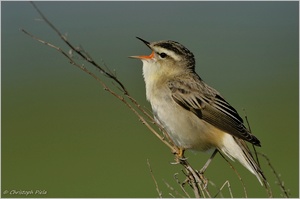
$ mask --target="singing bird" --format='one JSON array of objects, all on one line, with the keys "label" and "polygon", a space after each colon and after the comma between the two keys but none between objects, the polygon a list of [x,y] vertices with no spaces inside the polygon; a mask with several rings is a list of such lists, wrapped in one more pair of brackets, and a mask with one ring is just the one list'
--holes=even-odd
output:
[{"label": "singing bird", "polygon": [[179,43],[174,41],[168,40],[153,42],[149,42],[137,37],[141,41],[153,51],[149,56],[132,56],[130,57],[140,59],[143,63],[143,75],[146,87],[146,96],[151,105],[154,117],[158,123],[164,127],[172,141],[180,150],[179,156],[183,156],[184,150],[209,151],[215,149],[223,153],[232,160],[236,159],[253,174],[255,175],[261,184],[267,181],[260,167],[254,159],[245,141],[249,142],[257,146],[261,146],[259,140],[243,125],[243,120],[235,109],[223,98],[219,92],[205,83],[195,71],[195,59],[193,53]]}]

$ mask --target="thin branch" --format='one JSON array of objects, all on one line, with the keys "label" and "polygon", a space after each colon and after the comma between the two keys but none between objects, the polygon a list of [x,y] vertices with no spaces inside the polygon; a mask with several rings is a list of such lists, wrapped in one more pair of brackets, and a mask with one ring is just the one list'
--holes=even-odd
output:
[{"label": "thin branch", "polygon": [[[269,197],[273,197],[273,194],[270,186],[268,182],[267,181],[263,181],[264,186]],[[252,146],[255,156],[256,161],[259,167],[261,168],[260,162],[258,157],[258,153],[254,144],[252,144]],[[249,132],[252,133],[251,131],[251,127],[248,119],[247,114],[245,109],[243,109],[245,115],[245,119],[248,126]]]},{"label": "thin branch", "polygon": [[283,181],[281,180],[280,176],[276,171],[274,167],[272,165],[270,160],[265,154],[261,153],[258,152],[258,154],[265,158],[268,164],[268,165],[271,169],[273,173],[277,179],[278,183],[277,183],[279,186],[284,195],[284,197],[288,198],[290,197],[290,193],[289,192],[286,188]]},{"label": "thin branch", "polygon": [[31,1],[30,3],[32,4],[35,9],[46,23],[51,27],[66,44],[74,51],[87,61],[97,68],[106,75],[110,78],[112,79],[119,84],[120,87],[122,88],[125,95],[129,95],[128,91],[127,90],[124,86],[113,74],[109,73],[101,67],[92,59],[88,55],[83,53],[72,45],[67,39],[65,35],[64,35],[48,20],[35,4],[35,3]]},{"label": "thin branch", "polygon": [[[248,128],[249,132],[252,133],[250,124],[248,118],[246,111],[246,109],[243,109],[245,116],[244,115]],[[254,152],[256,160],[257,163],[259,167],[261,167],[260,164],[257,154],[257,152],[254,144],[252,144],[252,145]]]},{"label": "thin branch", "polygon": [[200,173],[191,166],[187,160],[188,159],[181,159],[180,162],[181,165],[184,166],[184,167],[187,172],[186,176],[188,177],[188,181],[191,186],[192,186],[194,193],[195,197],[199,197],[202,195],[204,198],[206,195],[211,198],[211,195],[208,189],[207,185],[208,181],[203,174]]},{"label": "thin branch", "polygon": [[186,190],[185,190],[184,186],[185,182],[184,183],[180,183],[179,179],[178,178],[178,173],[175,173],[174,176],[173,176],[176,181],[179,185],[181,189],[184,193],[186,196],[186,197],[190,198],[190,196]]},{"label": "thin branch", "polygon": [[148,168],[149,168],[151,176],[155,184],[156,190],[160,198],[162,198],[162,193],[159,189],[158,184],[155,178],[152,170],[151,167],[149,160],[148,158],[147,160]]},{"label": "thin branch", "polygon": [[217,193],[214,197],[215,199],[218,195],[218,193],[219,195],[225,186],[226,185],[227,185],[229,192],[231,198],[233,198],[232,190],[231,189],[230,183],[227,179],[225,182],[221,187]]},{"label": "thin branch", "polygon": [[231,167],[238,177],[242,185],[244,192],[245,197],[247,198],[248,197],[247,194],[246,187],[239,173],[238,172],[233,166],[225,157],[222,153],[219,153],[223,158],[229,165]]}]

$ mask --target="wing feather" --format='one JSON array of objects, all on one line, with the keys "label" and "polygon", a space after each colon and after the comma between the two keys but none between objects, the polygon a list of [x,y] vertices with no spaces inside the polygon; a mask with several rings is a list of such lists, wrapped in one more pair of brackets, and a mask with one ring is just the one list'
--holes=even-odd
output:
[{"label": "wing feather", "polygon": [[196,76],[192,77],[196,80],[191,82],[190,75],[189,78],[180,78],[173,80],[169,82],[169,88],[172,92],[172,97],[175,102],[183,108],[192,112],[199,118],[230,134],[247,141],[255,145],[260,146],[260,141],[253,135],[252,135],[244,125],[242,119],[237,112],[217,91],[210,87],[201,80],[200,77]]}]

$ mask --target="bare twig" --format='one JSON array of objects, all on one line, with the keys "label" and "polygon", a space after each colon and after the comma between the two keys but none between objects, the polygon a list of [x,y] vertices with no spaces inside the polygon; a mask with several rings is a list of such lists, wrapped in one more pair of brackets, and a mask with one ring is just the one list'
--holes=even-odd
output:
[{"label": "bare twig", "polygon": [[244,192],[245,197],[247,198],[247,194],[246,187],[240,175],[230,162],[228,161],[222,153],[219,153],[223,158],[229,165],[231,168],[232,169],[233,169],[236,174],[241,182]]},{"label": "bare twig", "polygon": [[147,160],[148,168],[149,168],[151,176],[155,184],[156,190],[160,198],[162,198],[162,193],[159,189],[158,184],[154,176],[150,163],[148,159]]},{"label": "bare twig", "polygon": [[215,156],[218,152],[218,151],[216,148],[211,156],[207,161],[203,167],[201,168],[200,173],[203,174],[206,170],[209,165]]},{"label": "bare twig", "polygon": [[218,193],[219,195],[225,186],[226,185],[227,185],[229,192],[231,198],[233,198],[232,190],[231,189],[230,183],[227,179],[225,182],[221,187],[214,197],[215,199],[218,195]]},{"label": "bare twig", "polygon": [[268,164],[268,165],[271,169],[273,173],[277,179],[278,183],[276,184],[278,184],[280,188],[283,193],[283,196],[287,198],[291,197],[290,196],[290,195],[289,191],[286,188],[283,181],[281,180],[280,176],[276,171],[272,164],[271,163],[270,159],[265,155],[266,154],[260,153],[258,151],[258,155],[260,155],[265,158]]},{"label": "bare twig", "polygon": [[[263,182],[264,186],[269,197],[273,197],[273,194],[270,186],[268,182],[266,181],[267,182]],[[258,153],[254,144],[252,144],[252,146],[255,156],[256,161],[259,167],[261,168],[260,162],[258,157]],[[248,126],[249,131],[251,132],[249,133],[253,133],[251,131],[251,127],[248,119],[247,114],[245,109],[243,109],[243,110],[245,114],[245,119]]]},{"label": "bare twig", "polygon": [[94,66],[98,68],[99,70],[119,84],[119,86],[123,89],[124,93],[125,94],[129,94],[127,90],[121,82],[112,74],[108,72],[101,67],[92,59],[88,55],[88,53],[83,53],[77,48],[68,41],[65,35],[64,35],[50,22],[33,2],[30,2],[42,18],[58,35],[69,47],[83,58]]},{"label": "bare twig", "polygon": [[[245,109],[243,109],[245,115],[245,119],[248,127],[249,132],[252,133],[250,124],[248,118],[247,114]],[[257,154],[257,152],[254,144],[252,144],[252,145],[254,152],[256,160],[257,163],[259,167],[261,167],[260,164]]]},{"label": "bare twig", "polygon": [[[182,198],[186,198],[186,197],[190,198],[189,194],[188,194],[182,186],[182,184],[178,182],[181,186],[180,186],[186,195],[187,196],[184,196],[179,193],[177,193],[179,192],[175,189],[164,180],[163,180],[167,187],[172,191],[174,191],[176,195],[182,197]],[[173,194],[170,193],[168,194],[175,198],[173,195]],[[176,179],[175,175],[179,174],[177,172],[174,176],[175,180]]]},{"label": "bare twig", "polygon": [[184,167],[187,173],[186,172],[187,179],[188,177],[187,181],[193,189],[195,197],[200,197],[202,194],[202,197],[211,197],[211,195],[207,187],[208,181],[204,175],[200,173],[191,166],[187,160],[188,159],[182,159],[181,161],[180,159],[180,164]]}]

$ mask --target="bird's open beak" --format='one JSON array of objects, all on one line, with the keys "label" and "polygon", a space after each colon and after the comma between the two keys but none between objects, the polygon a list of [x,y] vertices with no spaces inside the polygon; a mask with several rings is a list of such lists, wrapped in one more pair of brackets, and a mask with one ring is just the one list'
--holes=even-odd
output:
[{"label": "bird's open beak", "polygon": [[142,59],[147,59],[145,60],[150,59],[152,59],[154,56],[154,51],[151,51],[153,52],[149,55],[134,56],[129,56],[129,58]]},{"label": "bird's open beak", "polygon": [[[135,56],[129,56],[129,58],[142,59],[152,59],[154,56],[154,52],[153,50],[151,54],[146,56],[147,55]],[[151,49],[150,44],[151,43],[147,41],[142,39],[142,38],[139,37],[135,37],[140,40]]]},{"label": "bird's open beak", "polygon": [[140,40],[151,49],[150,46],[150,42],[147,41],[139,37],[135,37]]}]

